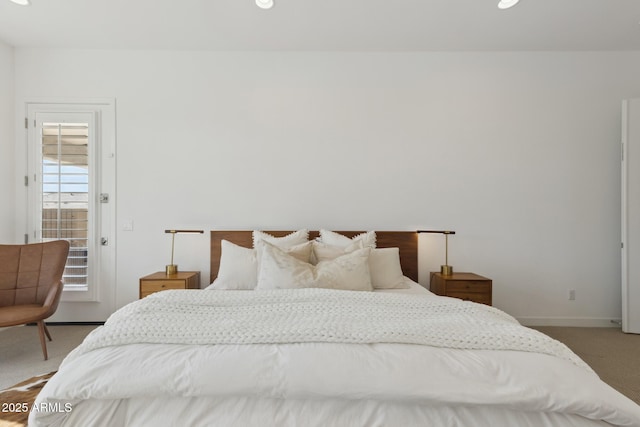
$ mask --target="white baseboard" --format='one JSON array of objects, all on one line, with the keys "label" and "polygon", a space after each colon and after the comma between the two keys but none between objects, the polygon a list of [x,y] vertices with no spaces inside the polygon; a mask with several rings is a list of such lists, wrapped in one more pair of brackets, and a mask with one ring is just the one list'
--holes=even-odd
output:
[{"label": "white baseboard", "polygon": [[523,326],[551,326],[574,327],[606,327],[621,328],[621,319],[601,318],[546,318],[524,317],[518,317],[517,319]]}]

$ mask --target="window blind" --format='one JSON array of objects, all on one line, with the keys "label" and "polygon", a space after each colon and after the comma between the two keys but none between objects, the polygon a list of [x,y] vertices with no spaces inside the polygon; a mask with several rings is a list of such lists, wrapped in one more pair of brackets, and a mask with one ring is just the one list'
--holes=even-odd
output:
[{"label": "window blind", "polygon": [[88,139],[89,125],[84,123],[44,123],[42,129],[42,214],[41,233],[43,241],[62,239],[70,241],[70,250],[64,274],[65,290],[86,290],[88,285],[89,192],[89,154]]}]

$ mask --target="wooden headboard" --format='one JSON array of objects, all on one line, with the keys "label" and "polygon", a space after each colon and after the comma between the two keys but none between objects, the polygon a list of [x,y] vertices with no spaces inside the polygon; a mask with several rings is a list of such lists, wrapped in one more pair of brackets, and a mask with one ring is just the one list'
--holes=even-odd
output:
[{"label": "wooden headboard", "polygon": [[[418,234],[414,231],[376,231],[377,243],[377,248],[394,247],[398,247],[400,255],[401,264],[404,275],[417,282],[418,280]],[[233,231],[227,230],[223,231],[217,230],[212,230],[210,234],[211,235],[210,268],[210,284],[216,278],[219,270],[221,251],[221,242],[223,239],[244,247],[251,248],[253,243],[252,236],[252,230],[237,230]],[[274,236],[279,237],[286,235],[293,231],[264,231]],[[348,237],[356,236],[364,231],[336,231]],[[314,239],[319,236],[319,231],[310,231],[309,238]]]}]

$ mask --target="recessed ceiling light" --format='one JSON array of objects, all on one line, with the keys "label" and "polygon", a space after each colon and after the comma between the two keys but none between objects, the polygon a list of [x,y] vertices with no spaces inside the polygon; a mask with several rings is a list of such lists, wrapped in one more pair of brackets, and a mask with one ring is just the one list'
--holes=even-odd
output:
[{"label": "recessed ceiling light", "polygon": [[512,7],[516,5],[519,1],[520,0],[500,0],[498,4],[498,8],[501,9],[507,9]]},{"label": "recessed ceiling light", "polygon": [[18,5],[25,6],[29,6],[30,4],[30,0],[9,0],[12,2]]},{"label": "recessed ceiling light", "polygon": [[264,9],[271,9],[274,5],[274,0],[256,0],[256,5],[261,8]]}]

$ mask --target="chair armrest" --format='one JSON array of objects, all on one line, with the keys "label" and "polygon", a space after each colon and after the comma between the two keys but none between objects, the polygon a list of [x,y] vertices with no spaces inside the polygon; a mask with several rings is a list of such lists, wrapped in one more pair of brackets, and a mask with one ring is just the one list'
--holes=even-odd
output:
[{"label": "chair armrest", "polygon": [[43,304],[43,307],[50,307],[56,303],[57,297],[63,286],[62,281],[59,281],[50,287],[49,291],[45,300]]}]

